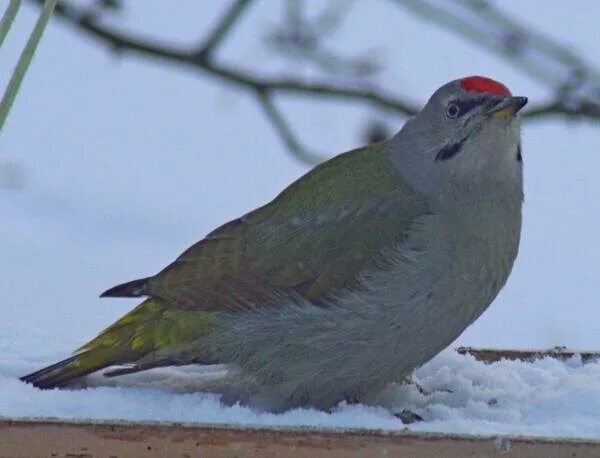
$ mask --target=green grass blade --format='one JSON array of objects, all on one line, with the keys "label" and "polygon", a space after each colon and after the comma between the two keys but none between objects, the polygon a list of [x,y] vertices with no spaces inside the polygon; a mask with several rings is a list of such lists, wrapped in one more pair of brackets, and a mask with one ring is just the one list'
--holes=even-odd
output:
[{"label": "green grass blade", "polygon": [[9,31],[21,5],[21,0],[11,0],[5,11],[5,12],[0,21],[0,48],[4,40]]},{"label": "green grass blade", "polygon": [[44,30],[57,3],[57,0],[46,0],[45,4],[33,30],[21,55],[14,71],[11,77],[7,88],[0,103],[0,129],[1,131],[20,87],[22,81],[32,59],[41,38]]}]

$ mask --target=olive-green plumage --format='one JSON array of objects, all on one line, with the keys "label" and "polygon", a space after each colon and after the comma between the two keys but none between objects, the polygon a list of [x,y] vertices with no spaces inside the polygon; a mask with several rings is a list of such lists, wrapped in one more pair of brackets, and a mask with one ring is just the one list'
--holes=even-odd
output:
[{"label": "olive-green plumage", "polygon": [[[24,377],[23,380],[44,388],[64,385],[74,379],[108,366],[124,364],[142,360],[145,355],[152,354],[162,349],[181,347],[205,335],[215,325],[214,313],[202,311],[186,311],[170,307],[162,299],[148,299],[103,331],[95,338],[75,351],[72,357]],[[128,372],[128,370],[121,370],[106,374],[111,375]]]},{"label": "olive-green plumage", "polygon": [[[154,277],[120,285],[106,292],[104,296],[132,296],[145,295],[151,297],[75,352],[75,357],[23,378],[41,387],[59,386],[73,379],[111,365],[135,364],[134,370],[160,365],[163,352],[168,363],[215,362],[199,348],[187,351],[189,344],[198,342],[219,325],[219,312],[276,306],[285,297],[300,297],[317,304],[359,280],[361,272],[366,272],[381,260],[383,250],[403,238],[405,230],[414,218],[426,212],[426,207],[392,169],[383,142],[344,153],[318,166],[280,193],[272,202],[220,227],[188,249],[174,262]],[[114,375],[129,371],[121,370],[107,374]]]},{"label": "olive-green plumage", "polygon": [[[217,229],[182,254],[176,261],[146,283],[144,293],[166,299],[183,308],[211,310],[225,310],[272,305],[273,295],[298,294],[316,303],[340,287],[346,287],[359,273],[375,261],[380,250],[402,235],[402,226],[410,223],[418,211],[422,211],[411,197],[412,191],[400,181],[392,169],[382,143],[345,153],[322,164],[291,185],[270,203]],[[406,208],[402,202],[413,202],[413,209]]]},{"label": "olive-green plumage", "polygon": [[392,139],[339,155],[320,165],[288,187],[270,203],[216,229],[156,275],[116,286],[102,295],[117,297],[148,297],[138,307],[64,361],[23,378],[39,387],[61,386],[78,377],[108,366],[122,366],[104,375],[117,375],[167,365],[222,363],[239,370],[240,379],[256,382],[251,402],[272,409],[309,405],[326,409],[345,399],[360,399],[395,380],[401,380],[448,345],[489,306],[507,280],[519,248],[523,179],[518,112],[528,99],[512,96],[504,85],[480,76],[449,82],[436,91],[420,113],[408,121]]}]

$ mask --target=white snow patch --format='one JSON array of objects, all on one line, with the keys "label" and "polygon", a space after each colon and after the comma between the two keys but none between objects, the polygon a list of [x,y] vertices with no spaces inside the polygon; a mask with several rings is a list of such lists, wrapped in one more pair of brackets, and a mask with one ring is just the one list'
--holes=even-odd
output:
[{"label": "white snow patch", "polygon": [[407,428],[393,413],[408,409],[423,417],[424,421],[407,426],[409,430],[478,434],[505,434],[600,438],[600,362],[582,363],[578,356],[565,361],[547,358],[532,362],[508,361],[486,364],[448,350],[417,371],[414,379],[427,394],[421,393],[415,385],[391,385],[374,400],[377,405],[355,405],[341,404],[331,413],[308,409],[295,409],[279,414],[260,412],[238,404],[231,406],[224,405],[217,394],[194,391],[219,371],[190,367],[157,369],[144,373],[112,379],[95,376],[90,378],[90,386],[82,389],[40,391],[19,381],[17,377],[52,361],[24,360],[11,355],[0,335],[0,416],[19,417],[55,417],[69,419],[109,419],[193,422],[248,425],[261,425],[399,429]]}]

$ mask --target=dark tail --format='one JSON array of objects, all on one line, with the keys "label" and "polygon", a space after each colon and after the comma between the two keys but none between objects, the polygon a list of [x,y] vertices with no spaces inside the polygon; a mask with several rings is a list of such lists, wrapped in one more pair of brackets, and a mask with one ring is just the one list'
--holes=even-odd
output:
[{"label": "dark tail", "polygon": [[[20,379],[39,388],[49,388],[65,386],[73,380],[110,366],[127,366],[113,370],[106,375],[113,376],[135,372],[162,365],[187,364],[191,361],[186,352],[180,360],[178,350],[203,337],[214,328],[215,321],[213,312],[199,311],[188,311],[170,307],[161,299],[151,298],[144,301],[131,311],[106,329],[95,338],[77,350],[74,356],[25,376]],[[156,354],[157,350],[162,353],[160,359]]]},{"label": "dark tail", "polygon": [[121,284],[109,289],[101,294],[100,297],[138,297],[142,296],[147,295],[147,284],[150,277],[136,280]]},{"label": "dark tail", "polygon": [[147,299],[133,310],[102,332],[95,338],[77,350],[73,356],[21,378],[21,380],[43,389],[63,386],[69,384],[71,381],[112,365],[134,362],[146,354],[154,350],[155,344],[152,334],[155,323],[159,322],[165,307],[159,300]]},{"label": "dark tail", "polygon": [[104,366],[104,364],[88,364],[92,361],[86,361],[86,354],[82,353],[71,357],[35,372],[22,377],[21,380],[42,389],[46,389],[64,386],[73,380],[91,373]]}]

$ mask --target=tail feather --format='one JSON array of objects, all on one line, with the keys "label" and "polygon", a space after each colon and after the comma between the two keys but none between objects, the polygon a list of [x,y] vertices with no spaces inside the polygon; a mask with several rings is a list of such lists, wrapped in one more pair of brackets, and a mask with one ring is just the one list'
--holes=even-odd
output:
[{"label": "tail feather", "polygon": [[43,389],[64,386],[74,380],[109,366],[122,365],[127,367],[113,370],[106,375],[112,376],[135,372],[162,365],[185,364],[198,359],[196,352],[202,351],[193,345],[194,353],[183,352],[182,357],[176,358],[177,350],[185,348],[210,332],[214,325],[214,312],[198,311],[188,311],[171,308],[161,299],[146,299],[140,305],[103,331],[95,338],[77,350],[73,356],[21,378],[21,380]]},{"label": "tail feather", "polygon": [[89,374],[101,368],[106,366],[105,361],[97,360],[94,364],[93,360],[98,358],[90,358],[91,355],[87,353],[80,353],[35,372],[22,377],[21,380],[32,385],[42,389],[46,389],[65,386],[74,380]]}]

